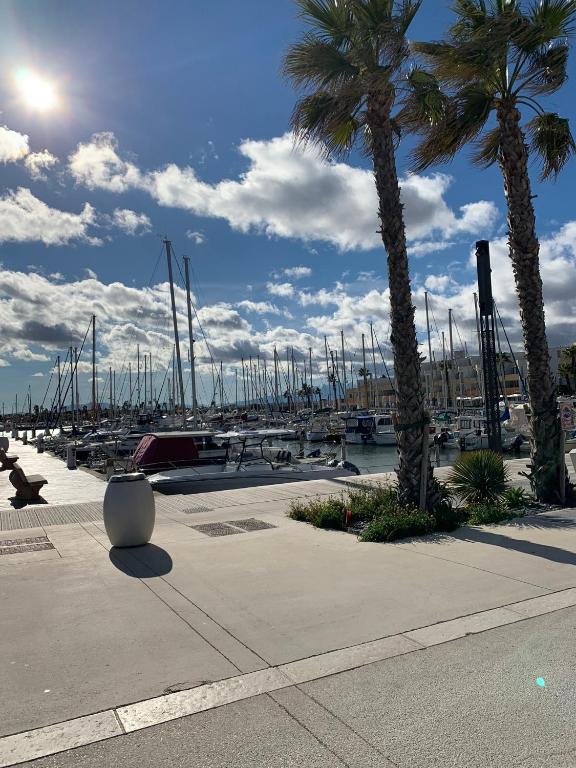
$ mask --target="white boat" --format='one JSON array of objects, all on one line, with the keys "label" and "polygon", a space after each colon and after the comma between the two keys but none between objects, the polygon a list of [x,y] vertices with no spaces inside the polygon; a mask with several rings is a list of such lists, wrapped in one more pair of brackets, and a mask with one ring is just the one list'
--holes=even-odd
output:
[{"label": "white boat", "polygon": [[146,436],[135,453],[134,458],[138,468],[148,473],[148,480],[154,488],[163,492],[185,493],[189,492],[221,490],[227,488],[241,488],[272,484],[358,475],[360,470],[348,462],[327,461],[326,457],[308,458],[298,458],[282,446],[271,445],[271,441],[284,435],[284,430],[265,429],[249,433],[233,432],[220,434],[204,431],[156,434]]},{"label": "white boat", "polygon": [[397,442],[396,437],[396,433],[392,416],[388,414],[389,415],[380,415],[375,417],[375,431],[373,434],[373,440],[377,445],[392,446],[396,446]]}]

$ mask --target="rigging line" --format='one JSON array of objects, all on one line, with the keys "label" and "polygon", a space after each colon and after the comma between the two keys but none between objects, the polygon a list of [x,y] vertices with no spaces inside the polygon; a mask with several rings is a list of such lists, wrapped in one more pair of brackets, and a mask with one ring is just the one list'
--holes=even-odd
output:
[{"label": "rigging line", "polygon": [[388,367],[380,345],[380,343],[376,334],[376,331],[374,331],[374,337],[376,341],[380,355],[381,355],[382,360],[386,374],[386,375],[391,386],[395,396],[397,393],[393,381],[390,375]]},{"label": "rigging line", "polygon": [[[66,398],[70,385],[74,386],[74,378],[77,371],[78,363],[80,359],[86,340],[92,324],[92,320],[90,320],[87,328],[77,357],[74,363],[74,368],[72,372],[71,370],[70,380],[63,396],[62,397],[61,406],[60,410],[58,414],[58,421],[60,418],[61,413],[62,409],[62,406],[65,402]],[[71,367],[72,365],[72,355],[71,357]]]},{"label": "rigging line", "polygon": [[502,320],[497,306],[495,301],[493,300],[494,307],[496,311],[498,319],[503,330],[512,357],[516,368],[517,373],[521,383],[524,395],[527,395],[527,385],[522,374],[518,365],[517,359],[514,353],[505,327]]}]

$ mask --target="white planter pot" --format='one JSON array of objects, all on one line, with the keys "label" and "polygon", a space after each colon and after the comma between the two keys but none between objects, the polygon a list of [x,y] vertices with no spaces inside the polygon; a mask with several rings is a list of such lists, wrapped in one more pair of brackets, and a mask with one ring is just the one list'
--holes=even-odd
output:
[{"label": "white planter pot", "polygon": [[143,473],[133,473],[122,475],[111,476],[105,493],[103,514],[106,531],[112,545],[118,547],[129,547],[145,545],[149,542],[154,528],[155,518],[155,502],[153,492],[150,484]]}]

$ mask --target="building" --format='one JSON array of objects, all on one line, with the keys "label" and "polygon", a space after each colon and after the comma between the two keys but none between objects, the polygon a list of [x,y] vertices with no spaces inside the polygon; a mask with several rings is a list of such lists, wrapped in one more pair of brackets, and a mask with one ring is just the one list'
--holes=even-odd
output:
[{"label": "building", "polygon": [[[482,398],[482,367],[479,355],[466,356],[463,352],[455,352],[452,360],[427,362],[422,362],[422,372],[428,407],[438,408],[453,408],[462,402],[472,404]],[[363,379],[359,378],[353,387],[347,389],[347,407],[386,409],[395,408],[394,380],[385,376],[374,378],[369,376],[365,385]],[[514,357],[508,352],[501,355],[498,361],[498,371],[501,393],[505,392],[506,396],[526,396],[527,368],[524,352],[515,352]],[[558,381],[558,361],[562,348],[552,348],[550,351],[553,374]]]}]

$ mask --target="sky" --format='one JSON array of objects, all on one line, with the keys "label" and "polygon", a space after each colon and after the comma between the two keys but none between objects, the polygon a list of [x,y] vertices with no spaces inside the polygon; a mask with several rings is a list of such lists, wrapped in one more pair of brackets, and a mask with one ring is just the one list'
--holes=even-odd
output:
[{"label": "sky", "polygon": [[[68,345],[80,346],[92,314],[97,315],[99,380],[103,392],[109,365],[123,377],[128,362],[136,363],[136,345],[152,354],[155,377],[160,385],[172,354],[167,273],[162,241],[167,236],[174,246],[177,308],[185,361],[188,354],[185,298],[180,268],[182,255],[190,256],[201,400],[212,398],[211,359],[223,366],[228,397],[234,398],[234,375],[242,355],[271,360],[275,345],[281,358],[293,346],[297,361],[303,361],[312,347],[315,375],[319,380],[324,368],[324,335],[331,350],[339,349],[340,330],[344,330],[347,354],[355,371],[361,364],[361,333],[369,337],[372,322],[385,359],[390,360],[386,258],[377,234],[376,197],[368,159],[356,152],[344,159],[327,160],[313,147],[296,146],[288,128],[296,95],[280,74],[283,54],[304,30],[292,0],[207,3],[187,0],[146,1],[2,0],[0,12],[0,397],[7,410],[30,389],[35,404],[44,399],[57,353],[65,356]],[[426,355],[424,291],[431,295],[433,346],[439,351],[450,307],[456,323],[454,347],[475,346],[473,294],[475,283],[473,250],[476,239],[490,239],[496,300],[513,344],[521,342],[517,305],[506,245],[505,203],[499,169],[480,170],[470,165],[466,152],[451,163],[418,176],[408,173],[409,138],[399,146],[398,161],[406,219],[418,333]],[[538,183],[537,167],[532,169],[549,335],[552,346],[575,341],[576,221],[573,160],[555,182]],[[450,2],[426,0],[410,32],[413,39],[439,39],[451,20]],[[17,85],[30,71],[53,85],[56,103],[50,110],[31,108]],[[575,121],[574,91],[570,84],[546,105]],[[89,401],[89,346],[81,358],[81,400]]]}]

